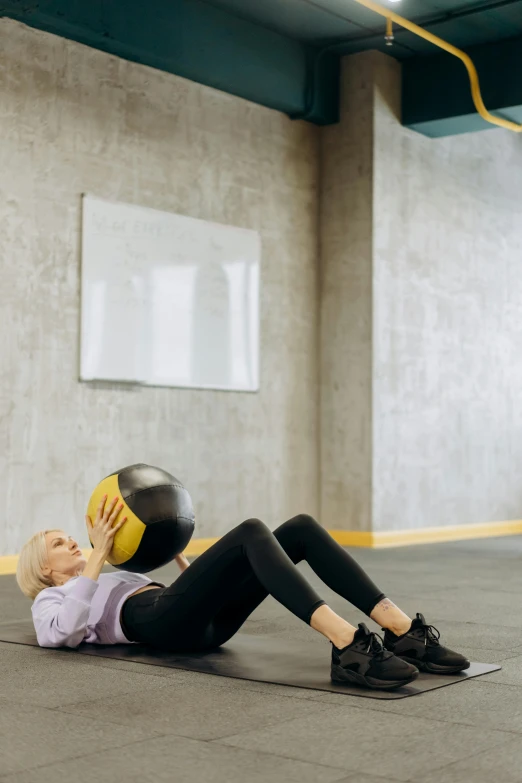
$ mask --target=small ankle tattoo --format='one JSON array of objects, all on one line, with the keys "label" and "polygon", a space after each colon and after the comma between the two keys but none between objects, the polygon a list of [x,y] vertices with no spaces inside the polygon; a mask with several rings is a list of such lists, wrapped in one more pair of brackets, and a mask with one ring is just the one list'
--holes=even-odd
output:
[{"label": "small ankle tattoo", "polygon": [[386,599],[383,599],[377,604],[375,608],[379,608],[386,612],[390,609],[397,608],[395,604],[390,600],[388,598],[384,598]]}]

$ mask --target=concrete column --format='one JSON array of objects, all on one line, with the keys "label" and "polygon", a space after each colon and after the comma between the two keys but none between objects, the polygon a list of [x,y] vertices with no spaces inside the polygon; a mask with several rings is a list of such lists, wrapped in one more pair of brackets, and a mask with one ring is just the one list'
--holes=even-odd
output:
[{"label": "concrete column", "polygon": [[371,531],[372,500],[372,293],[374,96],[373,75],[376,53],[366,52],[343,60],[340,124],[322,128],[320,202],[320,273],[319,286],[320,308],[320,496],[321,522],[327,529]]},{"label": "concrete column", "polygon": [[522,334],[522,233],[519,196],[522,153],[519,137],[501,129],[431,140],[402,126],[400,119],[401,66],[394,59],[376,51],[344,58],[342,77],[342,107],[340,124],[321,130],[320,251],[320,407],[321,415],[320,492],[321,520],[326,528],[376,534],[518,520],[522,506],[522,395],[522,364],[520,357]]}]

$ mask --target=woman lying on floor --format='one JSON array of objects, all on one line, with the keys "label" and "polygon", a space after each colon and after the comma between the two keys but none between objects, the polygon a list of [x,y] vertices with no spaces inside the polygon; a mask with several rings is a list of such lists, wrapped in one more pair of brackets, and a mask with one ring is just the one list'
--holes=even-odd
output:
[{"label": "woman lying on floor", "polygon": [[[122,508],[117,498],[111,502],[101,501],[94,524],[87,516],[93,550],[87,563],[75,541],[60,530],[43,531],[35,534],[23,548],[18,562],[17,581],[25,595],[35,600],[31,609],[38,642],[43,647],[76,647],[82,642],[105,644],[137,642],[174,652],[205,651],[227,643],[268,594],[332,642],[331,677],[334,682],[355,683],[378,689],[393,689],[416,679],[419,669],[434,674],[458,673],[470,666],[465,657],[440,645],[438,630],[427,624],[421,613],[413,621],[384,595],[349,554],[309,515],[297,515],[272,532],[258,519],[247,520],[229,532],[191,564],[181,555],[176,559],[183,572],[169,588],[142,575],[123,571],[100,574],[112,546],[114,535],[127,520],[115,521]],[[305,559],[325,584],[379,624],[384,630],[384,639],[369,631],[364,623],[355,628],[329,608],[294,565]]]}]

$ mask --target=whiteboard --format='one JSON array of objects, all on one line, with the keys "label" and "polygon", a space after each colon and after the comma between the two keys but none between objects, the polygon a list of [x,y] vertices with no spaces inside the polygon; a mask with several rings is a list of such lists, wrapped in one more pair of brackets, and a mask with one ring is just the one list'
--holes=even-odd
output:
[{"label": "whiteboard", "polygon": [[253,391],[259,390],[259,318],[260,240],[258,232],[133,205],[104,200],[85,194],[82,199],[81,312],[80,381],[103,380],[147,385]]}]

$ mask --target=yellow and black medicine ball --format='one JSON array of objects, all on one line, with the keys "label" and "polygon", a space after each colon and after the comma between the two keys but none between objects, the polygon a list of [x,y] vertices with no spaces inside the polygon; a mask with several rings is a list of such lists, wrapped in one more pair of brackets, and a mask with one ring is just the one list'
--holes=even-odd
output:
[{"label": "yellow and black medicine ball", "polygon": [[106,493],[108,503],[117,495],[125,505],[117,519],[127,516],[127,521],[115,535],[113,547],[107,559],[110,564],[117,568],[138,573],[145,573],[169,563],[185,549],[194,531],[195,521],[192,503],[189,493],[178,479],[162,469],[144,464],[136,464],[122,469],[103,479],[94,490],[89,502],[87,513],[94,524],[98,506]]}]

